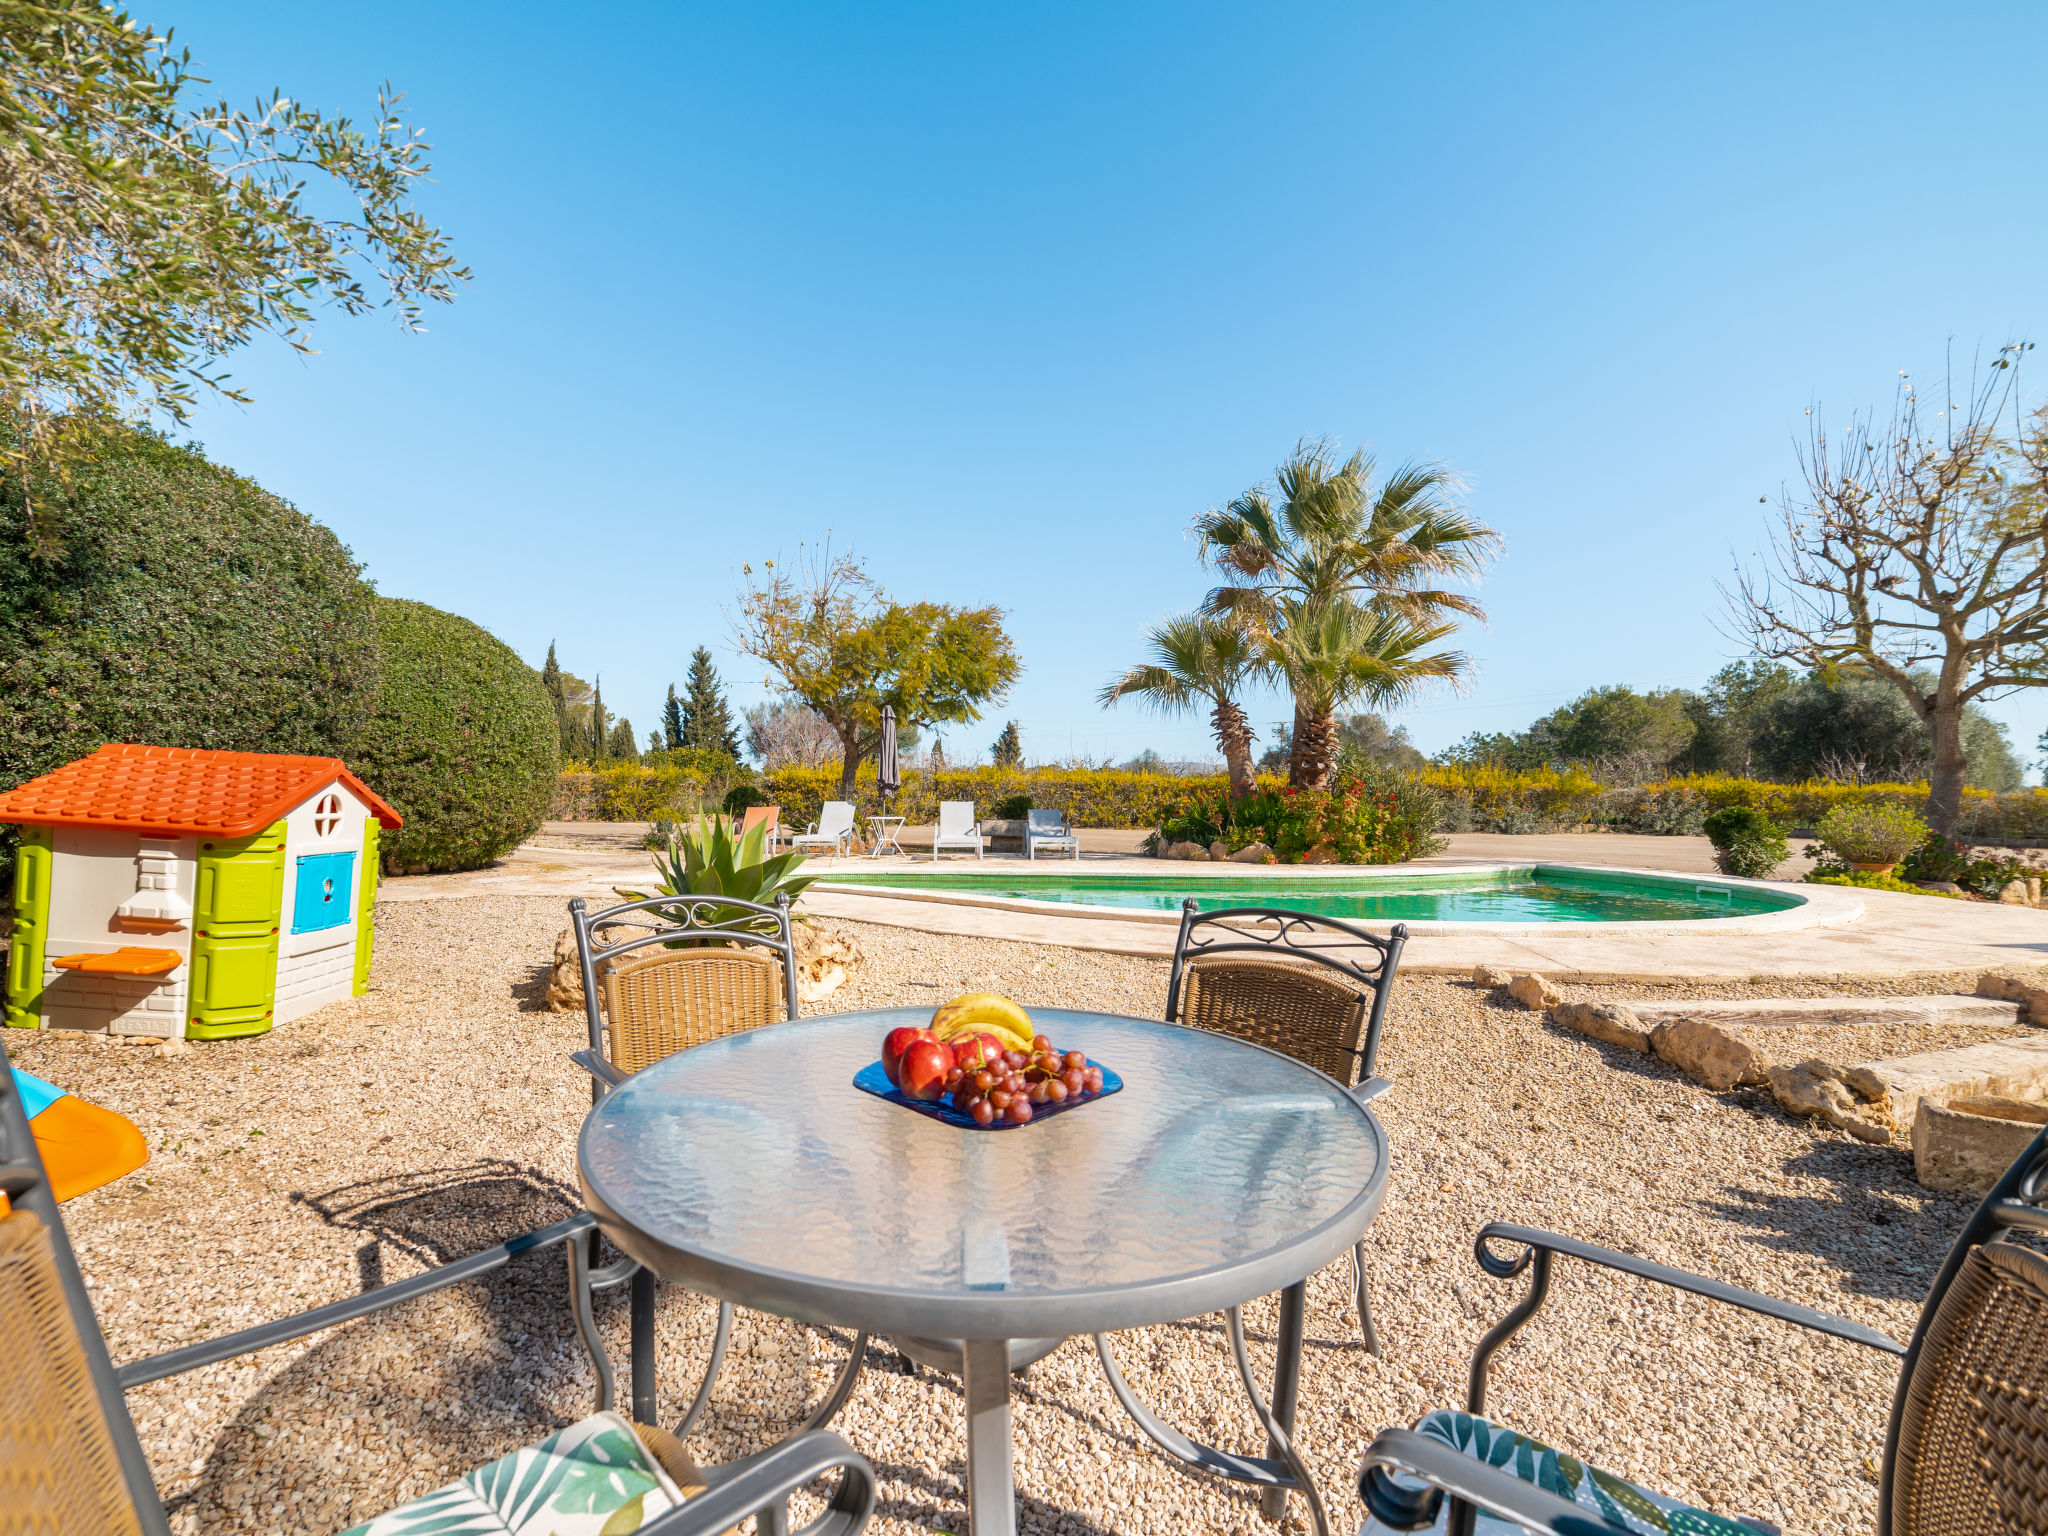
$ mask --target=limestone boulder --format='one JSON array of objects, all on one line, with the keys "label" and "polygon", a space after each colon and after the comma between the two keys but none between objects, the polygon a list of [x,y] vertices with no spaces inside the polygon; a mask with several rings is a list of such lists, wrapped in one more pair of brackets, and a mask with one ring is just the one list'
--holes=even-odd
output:
[{"label": "limestone boulder", "polygon": [[1658,1056],[1713,1091],[1724,1091],[1743,1086],[1764,1086],[1772,1064],[1767,1054],[1725,1029],[1701,1019],[1680,1017],[1658,1025],[1650,1034],[1649,1048]]},{"label": "limestone boulder", "polygon": [[1209,857],[1214,861],[1222,862],[1230,860],[1230,851],[1227,844],[1222,839],[1216,839],[1210,844],[1208,850]]},{"label": "limestone boulder", "polygon": [[1193,861],[1208,861],[1211,857],[1209,851],[1200,844],[1190,841],[1183,841],[1171,845],[1167,850],[1166,858]]},{"label": "limestone boulder", "polygon": [[2033,904],[2029,898],[2027,882],[2017,878],[2007,882],[2000,890],[1998,901],[2003,904],[2029,906]]},{"label": "limestone boulder", "polygon": [[844,930],[826,927],[816,922],[799,922],[792,925],[792,938],[796,961],[799,1000],[804,1006],[819,1001],[839,989],[864,959],[864,951]]},{"label": "limestone boulder", "polygon": [[1547,978],[1537,973],[1526,973],[1512,976],[1506,986],[1509,996],[1526,1009],[1540,1012],[1555,1008],[1564,1001],[1562,992]]},{"label": "limestone boulder", "polygon": [[1596,1039],[1632,1050],[1646,1052],[1651,1049],[1652,1033],[1630,1009],[1621,1004],[1580,1002],[1557,1005],[1549,1009],[1550,1022]]},{"label": "limestone boulder", "polygon": [[1768,1069],[1768,1083],[1775,1100],[1786,1113],[1799,1117],[1817,1118],[1866,1142],[1889,1145],[1892,1139],[1892,1129],[1857,1113],[1857,1099],[1843,1083],[1828,1075],[1809,1070],[1810,1062],[1794,1066],[1773,1066]]},{"label": "limestone boulder", "polygon": [[1228,856],[1230,861],[1246,864],[1270,865],[1277,862],[1276,856],[1268,846],[1261,841],[1249,845]]},{"label": "limestone boulder", "polygon": [[1972,1096],[1941,1103],[1930,1097],[1918,1101],[1911,1136],[1916,1179],[1927,1187],[1981,1199],[2048,1122],[2048,1105],[1994,1096]]},{"label": "limestone boulder", "polygon": [[1987,971],[1979,977],[1976,989],[1978,995],[2021,1004],[2023,1021],[2034,1026],[2048,1026],[2048,990],[2041,987],[2037,979]]},{"label": "limestone boulder", "polygon": [[1475,966],[1472,973],[1472,980],[1475,985],[1490,988],[1506,987],[1511,979],[1510,973],[1482,963]]},{"label": "limestone boulder", "polygon": [[546,1010],[553,1012],[582,1012],[585,1006],[578,949],[573,928],[564,928],[557,936],[543,997]]},{"label": "limestone boulder", "polygon": [[1335,849],[1327,846],[1319,846],[1310,849],[1305,853],[1302,861],[1304,864],[1319,865],[1336,864],[1341,862]]}]

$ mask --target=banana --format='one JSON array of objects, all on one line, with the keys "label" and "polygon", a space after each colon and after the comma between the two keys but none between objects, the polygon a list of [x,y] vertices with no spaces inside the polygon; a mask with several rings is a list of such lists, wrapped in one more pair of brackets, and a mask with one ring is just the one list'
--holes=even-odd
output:
[{"label": "banana", "polygon": [[1003,1040],[1007,1048],[1029,1051],[1036,1032],[1027,1013],[1008,998],[992,993],[969,993],[956,998],[935,1010],[930,1027],[937,1038],[948,1042],[960,1036],[986,1032]]}]

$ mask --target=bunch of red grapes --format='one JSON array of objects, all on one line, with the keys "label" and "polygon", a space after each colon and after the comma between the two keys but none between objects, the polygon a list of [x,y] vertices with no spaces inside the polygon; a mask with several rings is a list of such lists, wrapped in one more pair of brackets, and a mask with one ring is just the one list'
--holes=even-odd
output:
[{"label": "bunch of red grapes", "polygon": [[956,1065],[945,1081],[945,1091],[955,1108],[985,1127],[1002,1118],[1014,1124],[1029,1124],[1037,1106],[1056,1104],[1102,1091],[1104,1083],[1102,1068],[1091,1065],[1079,1050],[1060,1053],[1046,1036],[1035,1036],[1031,1051],[1004,1050],[986,1036],[965,1043],[956,1054]]}]

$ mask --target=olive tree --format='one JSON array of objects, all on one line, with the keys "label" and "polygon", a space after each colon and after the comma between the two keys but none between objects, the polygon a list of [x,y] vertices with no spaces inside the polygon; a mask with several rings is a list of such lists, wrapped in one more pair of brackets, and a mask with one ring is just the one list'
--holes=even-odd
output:
[{"label": "olive tree", "polygon": [[1867,672],[1897,688],[1930,735],[1930,822],[1945,835],[1955,831],[1969,764],[1964,744],[1965,706],[2048,678],[2048,417],[2022,412],[2017,365],[2030,343],[2005,346],[1965,391],[1945,384],[1933,414],[1904,373],[1888,421],[1853,417],[1842,442],[1832,440],[1816,414],[1800,456],[1804,494],[1783,499],[1770,552],[1758,568],[1740,570],[1730,604],[1760,655],[1798,662],[1828,679],[1845,670]]},{"label": "olive tree", "polygon": [[[387,85],[372,123],[357,125],[276,93],[247,110],[202,99],[188,51],[97,0],[8,0],[0,6],[0,412],[10,419],[7,448],[26,494],[36,465],[60,469],[91,451],[86,441],[109,419],[155,415],[182,422],[201,393],[246,400],[219,366],[224,353],[265,332],[306,353],[313,308],[324,301],[352,314],[388,304],[416,328],[424,301],[448,301],[465,278],[442,236],[409,205],[413,185],[428,172],[427,143],[406,124]],[[40,499],[30,502],[31,532],[44,557],[57,553],[55,522]]]},{"label": "olive tree", "polygon": [[929,602],[893,602],[853,557],[825,550],[789,570],[766,561],[760,574],[747,566],[734,628],[738,648],[768,665],[767,685],[822,717],[840,741],[841,796],[851,800],[859,763],[880,747],[882,708],[891,705],[901,728],[976,721],[983,705],[1003,698],[1022,669],[996,606],[964,608]]}]

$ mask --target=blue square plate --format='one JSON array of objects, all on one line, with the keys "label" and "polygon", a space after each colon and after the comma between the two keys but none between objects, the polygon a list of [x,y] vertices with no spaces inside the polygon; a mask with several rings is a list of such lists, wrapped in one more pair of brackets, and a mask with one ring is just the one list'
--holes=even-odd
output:
[{"label": "blue square plate", "polygon": [[1034,1105],[1033,1120],[1021,1126],[1000,1118],[990,1126],[981,1126],[970,1115],[956,1109],[947,1100],[923,1101],[912,1099],[890,1084],[879,1058],[859,1071],[853,1080],[854,1087],[892,1103],[955,1127],[977,1131],[1024,1129],[1060,1114],[1092,1104],[1120,1091],[1124,1084],[1117,1074],[1091,1059],[1087,1065],[1101,1068],[1105,1085],[1100,1092],[1067,1099],[1056,1104]]}]

